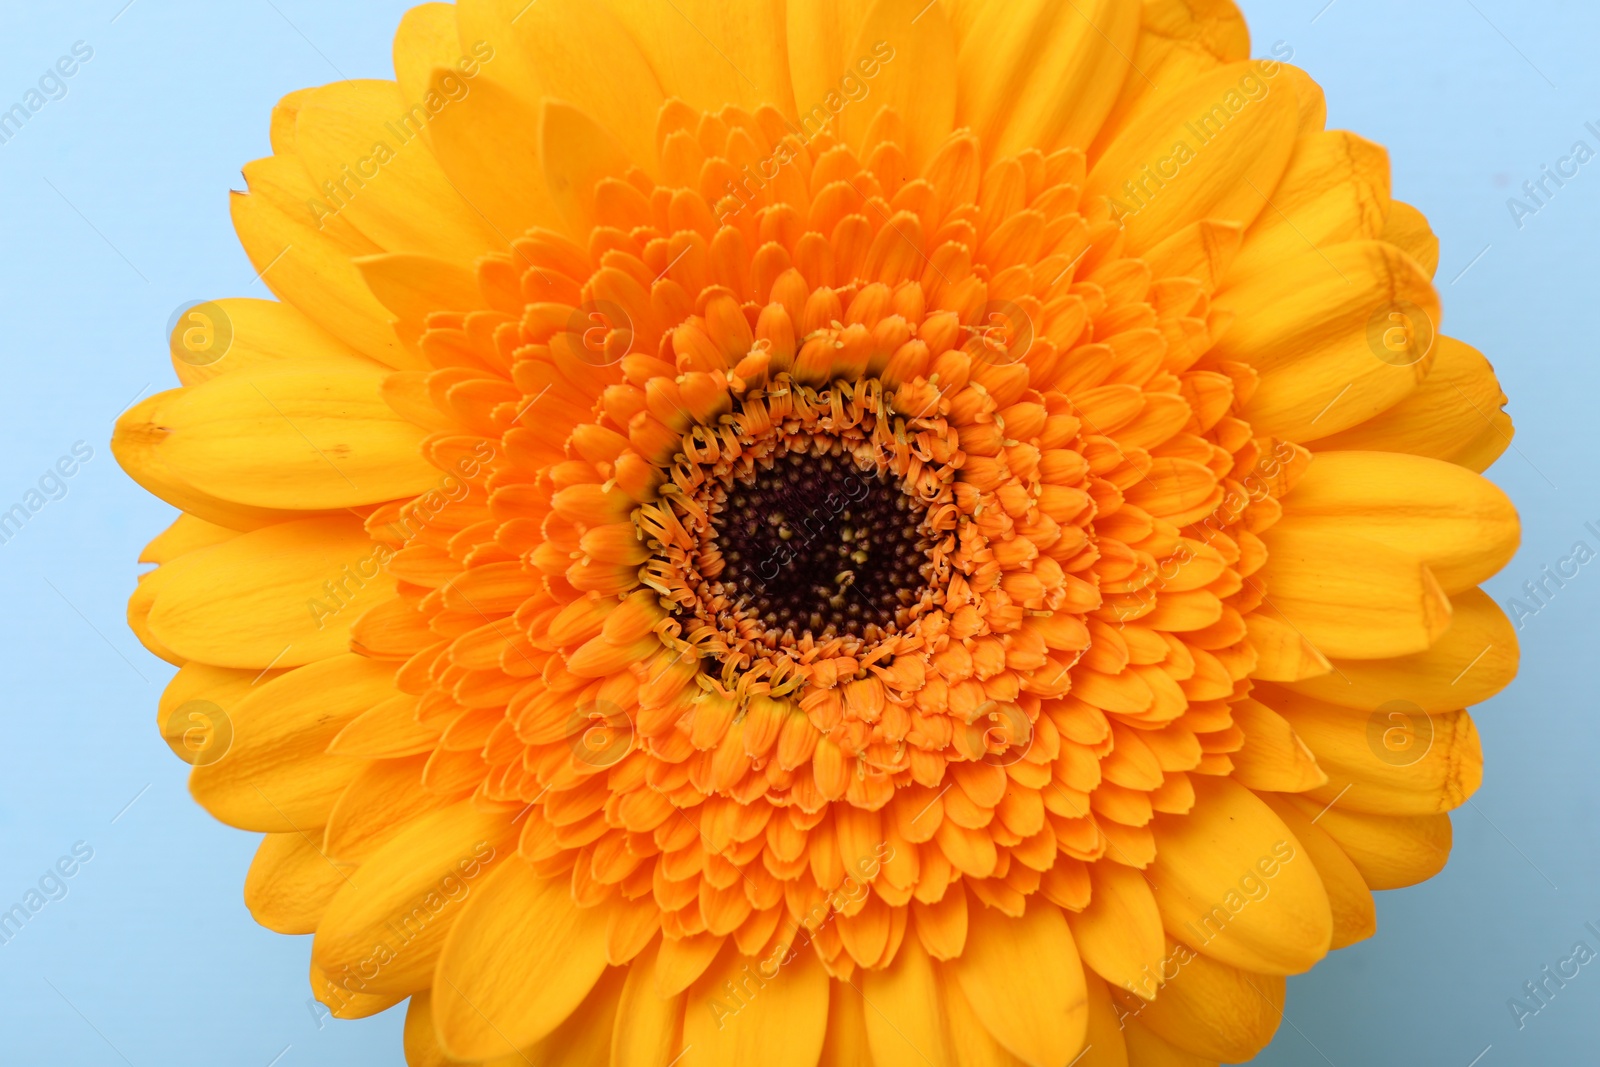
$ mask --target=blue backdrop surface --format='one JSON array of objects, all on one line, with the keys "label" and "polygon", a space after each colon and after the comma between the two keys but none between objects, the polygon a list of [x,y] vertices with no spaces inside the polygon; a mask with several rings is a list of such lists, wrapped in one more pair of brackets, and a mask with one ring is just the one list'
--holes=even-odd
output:
[{"label": "blue backdrop surface", "polygon": [[[139,647],[122,620],[138,550],[172,515],[121,475],[106,446],[113,418],[139,398],[172,385],[163,335],[176,308],[197,298],[267,294],[233,238],[226,202],[243,162],[267,153],[267,110],[286,91],[343,77],[390,77],[390,37],[406,3],[298,0],[29,2],[0,9],[0,111],[38,91],[44,103],[0,144],[0,304],[7,335],[0,443],[0,511],[38,491],[45,505],[0,547],[0,667],[8,689],[0,709],[0,908],[36,892],[43,906],[0,947],[0,1061],[10,1064],[295,1067],[399,1063],[400,1012],[357,1023],[326,1022],[307,1002],[307,942],[257,928],[242,905],[241,883],[257,838],[215,824],[187,796],[184,771],[155,731],[155,700],[172,670]],[[1528,6],[1505,0],[1244,0],[1258,55],[1291,53],[1327,90],[1331,122],[1389,146],[1396,195],[1424,209],[1441,238],[1445,328],[1495,361],[1520,429],[1515,446],[1490,473],[1516,499],[1525,523],[1524,549],[1489,588],[1504,604],[1585,542],[1600,548],[1600,476],[1595,467],[1600,365],[1593,355],[1600,267],[1600,162],[1591,162],[1538,205],[1520,191],[1584,143],[1600,152],[1600,68],[1591,61],[1600,8],[1575,0]],[[1425,885],[1379,897],[1380,935],[1290,982],[1286,1024],[1260,1064],[1435,1064],[1458,1067],[1597,1062],[1600,968],[1585,967],[1521,1025],[1507,1004],[1584,941],[1600,950],[1600,875],[1594,790],[1600,723],[1591,711],[1600,567],[1587,566],[1523,618],[1524,667],[1519,683],[1476,713],[1488,759],[1484,788],[1455,816],[1456,852],[1446,872]]]}]

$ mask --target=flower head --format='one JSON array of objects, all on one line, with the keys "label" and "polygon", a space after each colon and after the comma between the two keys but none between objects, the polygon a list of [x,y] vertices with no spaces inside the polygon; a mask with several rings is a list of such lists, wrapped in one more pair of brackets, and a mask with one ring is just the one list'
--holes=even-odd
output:
[{"label": "flower head", "polygon": [[709,1063],[1164,1064],[1247,1060],[1272,1037],[1288,976],[1374,931],[1372,893],[1431,877],[1449,852],[1448,816],[1479,784],[1482,755],[1464,706],[1498,692],[1515,671],[1515,638],[1479,585],[1510,558],[1519,530],[1510,502],[1478,474],[1510,439],[1490,365],[1438,331],[1437,244],[1417,210],[1391,198],[1383,150],[1325,125],[1318,86],[1279,60],[1249,61],[1244,23],[1226,0],[839,3],[465,0],[413,9],[395,41],[397,82],[344,82],[287,96],[272,115],[274,156],[249,165],[234,222],[276,302],[225,299],[192,312],[226,330],[173,335],[181,388],[144,401],[118,423],[116,455],[134,478],[187,513],[151,545],[129,620],[148,647],[182,667],[162,703],[169,734],[201,703],[228,723],[229,748],[195,761],[194,795],[224,822],[268,834],[245,886],[252,911],[272,929],[313,933],[312,986],[338,1016],[370,1015],[407,997],[410,1063]]}]

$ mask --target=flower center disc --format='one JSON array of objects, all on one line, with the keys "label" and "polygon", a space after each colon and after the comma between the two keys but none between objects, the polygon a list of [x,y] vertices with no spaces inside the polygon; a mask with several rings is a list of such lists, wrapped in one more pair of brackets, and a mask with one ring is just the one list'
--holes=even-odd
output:
[{"label": "flower center disc", "polygon": [[726,564],[719,580],[737,610],[789,642],[807,633],[819,640],[845,633],[873,640],[903,627],[927,583],[929,542],[922,527],[923,508],[886,474],[861,472],[842,458],[791,451],[780,455],[769,469],[759,469],[727,490],[712,525]]}]

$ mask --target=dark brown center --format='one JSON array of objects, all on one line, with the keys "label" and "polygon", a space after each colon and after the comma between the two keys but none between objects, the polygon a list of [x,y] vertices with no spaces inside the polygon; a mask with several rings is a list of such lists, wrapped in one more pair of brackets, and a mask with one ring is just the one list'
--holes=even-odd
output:
[{"label": "dark brown center", "polygon": [[898,629],[927,586],[930,542],[923,528],[924,508],[891,477],[860,471],[845,458],[790,452],[777,457],[770,468],[758,468],[747,481],[735,480],[712,520],[725,565],[719,581],[738,611],[763,623],[770,632],[796,639],[808,631],[818,640],[846,633],[871,640]]}]

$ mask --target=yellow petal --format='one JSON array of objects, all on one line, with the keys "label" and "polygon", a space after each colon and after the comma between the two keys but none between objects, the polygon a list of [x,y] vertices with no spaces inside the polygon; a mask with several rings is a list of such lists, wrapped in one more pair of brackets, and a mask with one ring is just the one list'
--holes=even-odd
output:
[{"label": "yellow petal", "polygon": [[1087,1007],[1084,975],[1075,942],[1059,907],[1036,896],[1029,899],[1024,916],[1015,920],[986,905],[969,910],[969,931],[964,953],[950,964],[974,1013],[996,1040],[1014,1055],[1034,1067],[1049,1067],[1067,1062],[1082,1049],[1087,1025]]},{"label": "yellow petal", "polygon": [[585,241],[595,222],[595,186],[605,177],[621,177],[631,163],[621,146],[585,113],[563,102],[546,100],[541,113],[541,149],[548,193],[571,235]]},{"label": "yellow petal", "polygon": [[1249,789],[1299,793],[1326,784],[1329,776],[1318,765],[1317,758],[1297,735],[1290,722],[1269,707],[1253,699],[1247,698],[1233,704],[1234,723],[1245,733],[1244,747],[1230,755],[1234,765],[1234,778]]},{"label": "yellow petal", "polygon": [[299,107],[314,89],[309,87],[287,93],[272,109],[269,127],[269,142],[274,153],[288,155],[294,152],[295,126]]},{"label": "yellow petal", "polygon": [[1208,293],[1215,291],[1223,281],[1241,244],[1243,228],[1239,223],[1202,220],[1180,229],[1147,251],[1143,257],[1152,270],[1155,277],[1182,277],[1196,279]]},{"label": "yellow petal", "polygon": [[430,313],[436,311],[471,311],[479,309],[485,302],[472,273],[465,268],[433,257],[411,253],[387,253],[359,258],[355,261],[371,291],[395,316],[401,324],[420,333]]},{"label": "yellow petal", "polygon": [[[480,70],[474,57],[464,57],[457,25],[455,6],[447,3],[423,3],[409,9],[402,16],[396,31],[392,49],[397,84],[403,97],[410,101],[423,100],[432,84],[432,73],[437,67],[457,67],[458,61],[468,58],[468,69]],[[425,125],[423,131],[425,138],[432,131]],[[445,108],[439,115],[448,113],[451,108]],[[452,107],[461,101],[451,101]]]},{"label": "yellow petal", "polygon": [[629,967],[618,1010],[617,1022],[612,1036],[611,1067],[659,1067],[670,1062],[682,1049],[681,1035],[684,1001],[682,994],[664,998],[657,993],[653,976],[660,943],[658,939],[642,952]]},{"label": "yellow petal", "polygon": [[953,1063],[959,1067],[1018,1067],[1023,1063],[998,1042],[969,1002],[951,967],[947,965],[939,968],[950,1044],[953,1054]]},{"label": "yellow petal", "polygon": [[1116,0],[1103,0],[1063,5],[1044,0],[1025,0],[1007,4],[965,5],[973,14],[963,21],[959,60],[955,66],[959,124],[974,128],[993,157],[1006,157],[1034,147],[1047,153],[1062,147],[1086,148],[1110,110],[1125,79],[1138,76],[1128,62],[1139,31],[1139,7]]},{"label": "yellow petal", "polygon": [[1098,862],[1088,866],[1092,891],[1089,906],[1080,913],[1066,912],[1067,922],[1080,955],[1086,965],[1112,985],[1153,996],[1165,946],[1161,915],[1153,894],[1142,873],[1116,862]]},{"label": "yellow petal", "polygon": [[314,932],[328,903],[343,884],[345,872],[323,855],[316,845],[322,831],[315,829],[303,834],[298,832],[268,834],[256,852],[245,881],[245,902],[255,920],[263,926],[282,934],[305,934]]},{"label": "yellow petal", "polygon": [[1419,263],[1430,278],[1435,275],[1439,264],[1440,245],[1424,215],[1410,204],[1393,200],[1382,239],[1398,246]]},{"label": "yellow petal", "polygon": [[[558,98],[592,116],[634,159],[653,172],[657,115],[664,94],[645,54],[610,7],[587,0],[542,0],[531,6],[524,0],[467,0],[457,6],[462,42],[482,42],[492,49],[492,58],[481,66],[486,76],[512,93],[535,115],[545,97]],[[506,138],[528,138],[531,128],[502,130]],[[682,23],[683,19],[666,6],[664,16]],[[708,31],[729,18],[725,16],[704,24]],[[624,8],[655,7],[659,5],[625,4]],[[473,95],[482,87],[474,83]]]},{"label": "yellow petal", "polygon": [[1106,983],[1096,975],[1087,974],[1086,983],[1089,1012],[1085,1050],[1075,1067],[1130,1067],[1128,1052],[1123,1035],[1123,1026],[1119,1017],[1119,1007],[1113,1003]]},{"label": "yellow petal", "polygon": [[1240,1064],[1251,1059],[1270,1042],[1281,1021],[1285,992],[1284,977],[1246,972],[1197,954],[1178,957],[1184,960],[1177,978],[1163,985],[1158,996],[1138,1013],[1138,1022],[1173,1045],[1208,1059]]},{"label": "yellow petal", "polygon": [[[865,1025],[874,1067],[914,1067],[927,1063],[942,1064],[950,1062],[950,1053],[941,1020],[938,979],[933,963],[917,937],[906,937],[889,968],[862,971],[857,981],[861,994],[872,1006],[865,1012]],[[846,989],[838,995],[845,997],[853,995],[852,991]]]},{"label": "yellow petal", "polygon": [[[830,981],[812,947],[794,949],[790,958],[777,969],[775,959],[747,959],[731,949],[724,951],[688,992],[685,1003],[683,1067],[737,1067],[756,1062],[775,1067],[813,1067],[820,1057],[830,1000]],[[725,983],[730,983],[738,999],[731,998]]]},{"label": "yellow petal", "polygon": [[1389,159],[1384,148],[1346,131],[1321,131],[1299,137],[1287,168],[1276,187],[1267,192],[1269,202],[1248,233],[1234,268],[1234,278],[1244,278],[1304,251],[1353,240],[1379,238],[1383,232],[1389,205]]},{"label": "yellow petal", "polygon": [[1353,863],[1341,848],[1308,816],[1286,798],[1270,793],[1259,794],[1296,836],[1314,865],[1328,895],[1333,922],[1331,948],[1337,950],[1372,936],[1376,930],[1375,902],[1371,892]]},{"label": "yellow petal", "polygon": [[1499,440],[1494,421],[1508,401],[1488,360],[1476,349],[1452,337],[1439,337],[1431,369],[1420,385],[1400,402],[1366,421],[1311,443],[1315,451],[1384,451],[1409,453],[1453,462],[1487,433]]},{"label": "yellow petal", "polygon": [[451,1059],[439,1047],[432,1020],[431,995],[428,991],[419,991],[411,996],[406,1015],[403,1034],[403,1046],[407,1067],[466,1067],[462,1061]]},{"label": "yellow petal", "polygon": [[1326,129],[1327,111],[1325,94],[1321,86],[1303,69],[1284,63],[1281,68],[1284,77],[1294,85],[1298,104],[1298,131],[1301,136],[1322,132]]},{"label": "yellow petal", "polygon": [[1427,713],[1443,712],[1483,702],[1502,690],[1515,676],[1520,658],[1516,631],[1495,600],[1481,590],[1471,590],[1452,597],[1453,616],[1443,635],[1424,652],[1390,659],[1336,661],[1337,671],[1324,676],[1285,684],[1285,689],[1369,713],[1392,701],[1406,702]]},{"label": "yellow petal", "polygon": [[1217,1061],[1184,1050],[1166,1042],[1136,1020],[1127,1020],[1124,1036],[1130,1064],[1135,1064],[1139,1067],[1217,1067]]},{"label": "yellow petal", "polygon": [[[860,151],[870,124],[882,107],[893,108],[905,121],[906,141],[903,145],[913,172],[917,174],[954,127],[957,100],[956,81],[950,72],[957,69],[955,39],[943,9],[913,0],[878,0],[868,13],[846,58],[846,65],[832,74],[832,89],[847,75],[869,85],[869,95],[858,103],[852,102],[840,114],[840,129],[845,140]],[[874,50],[882,42],[892,42],[893,59],[881,63]],[[865,70],[877,68],[876,76],[867,80]],[[818,97],[806,107],[814,107],[825,98]]]},{"label": "yellow petal", "polygon": [[1483,473],[1511,446],[1515,430],[1511,416],[1502,410],[1488,413],[1488,424],[1472,443],[1450,457],[1451,461],[1475,472]]},{"label": "yellow petal", "polygon": [[1427,714],[1405,705],[1386,704],[1370,715],[1300,696],[1282,693],[1264,695],[1312,751],[1327,776],[1327,782],[1304,792],[1307,799],[1331,804],[1335,799],[1343,810],[1393,815],[1435,814],[1461,807],[1482,783],[1483,760],[1479,735],[1465,710]]},{"label": "yellow petal", "polygon": [[[691,107],[715,113],[731,103],[752,112],[762,104],[772,104],[787,115],[795,112],[788,59],[784,0],[752,0],[732,6],[720,0],[674,0],[669,4],[618,1],[610,5],[645,55],[664,93],[684,99]],[[597,64],[591,77],[609,76],[609,70]]]},{"label": "yellow petal", "polygon": [[1411,554],[1327,528],[1305,528],[1285,520],[1262,535],[1268,550],[1268,562],[1259,574],[1272,608],[1326,656],[1331,658],[1376,659],[1421,652],[1438,639],[1450,622],[1450,602],[1427,567]]},{"label": "yellow petal", "polygon": [[1244,60],[1250,56],[1250,36],[1245,20],[1231,0],[1196,5],[1184,0],[1150,0],[1142,5],[1141,26],[1136,49],[1131,55],[1132,72],[1125,78],[1117,100],[1088,153],[1095,160],[1138,111],[1142,111],[1157,88],[1186,83],[1224,64]]},{"label": "yellow petal", "polygon": [[1292,681],[1322,675],[1331,672],[1331,663],[1300,633],[1285,621],[1269,615],[1254,613],[1245,618],[1250,641],[1257,654],[1257,665],[1251,676],[1264,680],[1277,681]]},{"label": "yellow petal", "polygon": [[233,192],[230,203],[234,227],[256,271],[275,296],[299,309],[323,329],[358,352],[392,367],[408,366],[418,361],[403,350],[389,325],[389,317],[371,295],[350,260],[384,250],[354,228],[312,182],[298,156],[270,156],[243,167],[248,193]]},{"label": "yellow petal", "polygon": [[842,982],[830,982],[827,1028],[817,1067],[853,1067],[858,1064],[872,1063],[876,1067],[880,1061],[875,1061],[870,1048],[866,1014],[868,1009],[863,996],[857,988]]},{"label": "yellow petal", "polygon": [[513,852],[516,831],[508,815],[478,812],[466,802],[416,820],[394,839],[372,854],[342,887],[324,914],[312,946],[312,959],[336,985],[349,984],[360,992],[409,994],[427,987],[451,926],[484,889],[488,873]]},{"label": "yellow petal", "polygon": [[192,551],[231,539],[238,531],[210,523],[189,514],[183,514],[165,531],[149,542],[139,558],[139,562],[160,564],[168,562]]},{"label": "yellow petal", "polygon": [[[471,205],[480,210],[498,233],[515,238],[534,226],[554,227],[560,224],[544,183],[537,136],[539,109],[500,83],[486,77],[473,84],[470,95],[440,112],[428,127],[436,157],[451,182]],[[441,80],[449,75],[445,70],[435,70],[432,77]]]},{"label": "yellow petal", "polygon": [[391,994],[361,993],[354,988],[358,980],[352,980],[349,987],[336,985],[313,963],[309,969],[310,985],[316,998],[329,1009],[332,1016],[338,1019],[356,1019],[367,1018],[387,1010],[405,998],[401,995]]},{"label": "yellow petal", "polygon": [[854,70],[857,61],[876,58],[852,51],[869,11],[877,0],[789,0],[786,6],[788,49],[794,96],[799,115],[804,116],[824,101],[829,93],[838,91],[841,76]]},{"label": "yellow petal", "polygon": [[1263,197],[1276,185],[1294,148],[1298,118],[1295,91],[1288,79],[1265,79],[1254,64],[1234,63],[1162,91],[1151,99],[1108,146],[1089,174],[1085,196],[1107,195],[1123,215],[1130,251],[1143,251],[1200,217],[1249,225],[1267,205]]},{"label": "yellow petal", "polygon": [[362,356],[330,335],[294,306],[277,301],[243,298],[224,298],[195,306],[179,318],[168,341],[174,368],[183,385],[197,385],[225,373],[263,368],[289,361],[315,364],[318,368],[376,368],[384,365]]},{"label": "yellow petal", "polygon": [[626,976],[623,968],[610,968],[605,972],[582,1002],[563,1023],[542,1040],[530,1046],[487,1061],[482,1067],[526,1067],[531,1063],[546,1067],[592,1067],[607,1060],[611,1047],[613,1030],[617,1027],[620,997]]},{"label": "yellow petal", "polygon": [[128,625],[142,645],[154,655],[176,666],[182,667],[187,663],[186,659],[163,644],[149,629],[148,618],[156,598],[167,576],[163,567],[139,576],[134,592],[130,595],[126,615]]},{"label": "yellow petal", "polygon": [[670,997],[683,992],[704,974],[715,958],[726,938],[705,933],[681,938],[664,938],[655,963],[654,984],[659,996]]},{"label": "yellow petal", "polygon": [[[425,253],[470,267],[480,255],[503,247],[505,242],[454,189],[418,133],[434,109],[425,101],[405,101],[395,83],[375,79],[334,82],[313,92],[302,102],[297,119],[296,150],[325,207],[331,206],[382,251]],[[331,183],[335,191],[328,192],[324,183]]]},{"label": "yellow petal", "polygon": [[1440,320],[1439,298],[1413,260],[1393,246],[1374,241],[1353,241],[1299,254],[1221,291],[1213,306],[1237,317],[1213,351],[1219,358],[1240,360],[1260,374],[1260,384],[1244,406],[1244,415],[1258,434],[1275,434],[1303,443],[1358,425],[1406,398],[1426,375]]},{"label": "yellow petal", "polygon": [[231,713],[243,698],[253,692],[255,686],[284,673],[226,669],[192,662],[182,667],[168,684],[158,703],[159,726],[163,739],[193,765],[221,758],[231,749],[233,737]]},{"label": "yellow petal", "polygon": [[359,863],[406,828],[412,820],[448,806],[460,797],[444,796],[424,790],[420,785],[426,756],[405,759],[373,761],[361,769],[345,788],[330,812],[322,846],[327,855],[341,862]]},{"label": "yellow petal", "polygon": [[394,413],[380,393],[387,370],[284,368],[232,373],[180,392],[156,412],[162,434],[154,444],[155,456],[173,475],[215,498],[259,508],[329,510],[380,502],[423,492],[436,483],[440,473],[422,457],[423,430]]},{"label": "yellow petal", "polygon": [[1337,804],[1329,806],[1296,797],[1286,797],[1287,801],[1299,808],[1338,844],[1355,866],[1370,889],[1379,890],[1403,888],[1426,880],[1439,872],[1447,862],[1453,839],[1449,815],[1392,816],[1376,815],[1341,810]]},{"label": "yellow petal", "polygon": [[190,781],[191,792],[216,818],[240,828],[274,832],[287,832],[325,825],[335,801],[363,766],[362,761],[325,754],[327,744],[345,724],[394,692],[393,667],[351,654],[343,654],[293,670],[253,688],[226,712],[232,731],[231,747],[221,759],[196,765]]},{"label": "yellow petal", "polygon": [[1520,524],[1515,508],[1503,491],[1479,475],[1443,461],[1391,452],[1319,452],[1283,503],[1285,517],[1303,528],[1327,529],[1381,543],[1423,560],[1448,594],[1472,588],[1499,571],[1514,554],[1520,542]]},{"label": "yellow petal", "polygon": [[403,693],[381,703],[351,722],[329,745],[328,751],[335,754],[377,759],[390,759],[430,752],[438,739],[438,731],[422,725],[416,721],[418,697]]},{"label": "yellow petal", "polygon": [[162,568],[167,574],[151,611],[149,625],[157,639],[184,657],[228,667],[264,669],[269,666],[297,666],[340,653],[349,647],[349,628],[367,605],[392,595],[395,580],[377,571],[381,558],[357,519],[310,519],[268,527],[183,556]]},{"label": "yellow petal", "polygon": [[178,389],[157,394],[135,405],[117,419],[111,442],[112,452],[123,471],[147,491],[206,522],[236,530],[248,530],[305,517],[304,512],[254,507],[225,500],[199,490],[167,467],[161,455],[161,447],[167,439],[164,414],[168,406],[179,401],[188,390]]},{"label": "yellow petal", "polygon": [[1309,969],[1327,953],[1332,931],[1328,899],[1312,864],[1305,861],[1302,848],[1280,819],[1248,789],[1230,780],[1191,775],[1197,802],[1187,816],[1158,815],[1152,824],[1157,857],[1148,872],[1167,932],[1196,950],[1235,967],[1267,974],[1297,974]]},{"label": "yellow petal", "polygon": [[[569,878],[541,878],[527,862],[514,857],[477,886],[443,947],[434,988],[434,1016],[443,1049],[460,1059],[485,1060],[542,1040],[573,1013],[605,970],[606,907],[580,908],[573,899]],[[526,980],[530,972],[540,976],[536,982]]]}]

